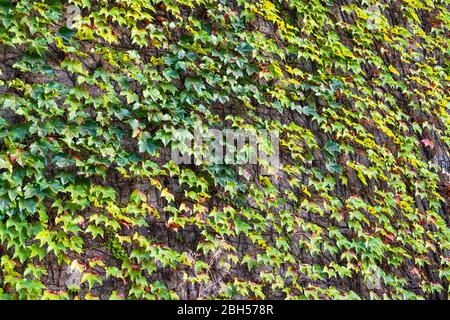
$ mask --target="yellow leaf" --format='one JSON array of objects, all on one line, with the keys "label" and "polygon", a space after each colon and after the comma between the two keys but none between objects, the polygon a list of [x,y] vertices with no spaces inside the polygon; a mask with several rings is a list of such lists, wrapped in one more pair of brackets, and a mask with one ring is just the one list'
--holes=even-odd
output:
[{"label": "yellow leaf", "polygon": [[397,70],[396,68],[391,65],[389,67],[389,71],[393,73],[398,76],[400,76],[400,74]]},{"label": "yellow leaf", "polygon": [[167,188],[164,188],[161,192],[161,197],[163,197],[169,202],[174,201],[174,197],[173,194],[170,193]]}]

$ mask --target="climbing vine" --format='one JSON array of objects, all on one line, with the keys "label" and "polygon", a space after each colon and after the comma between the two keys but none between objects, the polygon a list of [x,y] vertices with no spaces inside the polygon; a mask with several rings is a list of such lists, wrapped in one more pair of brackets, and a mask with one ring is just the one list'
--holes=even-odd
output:
[{"label": "climbing vine", "polygon": [[[448,0],[386,0],[382,1],[274,0],[97,0],[0,0],[0,299],[188,299],[209,298],[232,299],[415,299],[448,297],[450,274],[449,183],[444,164],[450,160],[449,36],[450,14]],[[281,170],[265,176],[256,165],[175,164],[169,156],[176,129],[193,130],[200,120],[204,127],[280,131]]]}]

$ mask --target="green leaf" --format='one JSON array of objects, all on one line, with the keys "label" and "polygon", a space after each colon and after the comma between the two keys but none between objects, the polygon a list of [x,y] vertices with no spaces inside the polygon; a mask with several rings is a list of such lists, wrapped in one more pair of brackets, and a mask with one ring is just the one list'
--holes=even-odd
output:
[{"label": "green leaf", "polygon": [[333,141],[328,141],[325,145],[324,147],[326,152],[328,156],[333,157],[337,156],[336,155],[336,153],[338,153],[340,149],[340,145],[337,143]]},{"label": "green leaf", "polygon": [[158,149],[158,145],[152,137],[151,139],[147,133],[145,133],[143,139],[138,141],[138,144],[139,152],[144,153],[148,153],[153,156],[155,156]]},{"label": "green leaf", "polygon": [[52,162],[58,167],[62,168],[71,166],[75,164],[75,160],[70,158],[64,154],[62,153],[58,153],[60,154],[57,154],[53,157]]},{"label": "green leaf", "polygon": [[244,43],[242,44],[236,48],[237,51],[243,55],[247,55],[245,54],[252,52],[254,49],[255,48],[251,45],[247,43]]},{"label": "green leaf", "polygon": [[92,289],[96,282],[97,283],[101,285],[103,282],[101,276],[96,274],[90,273],[84,273],[81,280],[81,284],[85,283],[83,282],[88,282],[89,286],[89,289]]},{"label": "green leaf", "polygon": [[343,173],[343,169],[342,166],[334,162],[327,162],[326,164],[326,168],[332,173],[342,174]]},{"label": "green leaf", "polygon": [[87,72],[83,69],[83,66],[81,62],[77,60],[66,58],[61,62],[61,66],[62,68],[66,68],[69,71],[75,74],[83,74]]},{"label": "green leaf", "polygon": [[88,232],[92,234],[93,238],[94,239],[99,235],[103,237],[104,235],[104,230],[102,228],[92,224],[91,224],[86,228],[86,232]]},{"label": "green leaf", "polygon": [[68,41],[69,40],[76,34],[76,30],[74,30],[64,26],[59,29],[58,32],[64,40]]}]

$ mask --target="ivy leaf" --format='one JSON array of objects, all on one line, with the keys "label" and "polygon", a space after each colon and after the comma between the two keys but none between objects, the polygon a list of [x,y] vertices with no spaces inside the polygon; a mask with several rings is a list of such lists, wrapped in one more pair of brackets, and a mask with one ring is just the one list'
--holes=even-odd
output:
[{"label": "ivy leaf", "polygon": [[166,78],[169,82],[172,79],[178,79],[180,78],[178,72],[176,72],[176,71],[172,69],[169,69],[164,72],[165,79]]},{"label": "ivy leaf", "polygon": [[339,89],[343,89],[344,87],[344,83],[341,81],[337,79],[334,79],[332,80],[330,85],[332,90],[333,90],[333,92],[337,91]]},{"label": "ivy leaf", "polygon": [[151,88],[144,90],[143,94],[145,98],[151,97],[150,98],[155,102],[156,102],[161,99],[161,94],[157,88],[153,87],[154,88]]},{"label": "ivy leaf", "polygon": [[327,154],[329,156],[334,158],[339,151],[340,149],[340,145],[337,143],[333,141],[328,141],[325,145],[324,147]]},{"label": "ivy leaf", "polygon": [[301,108],[301,113],[302,113],[307,116],[312,116],[317,115],[317,112],[315,108],[310,106],[303,106],[305,107]]},{"label": "ivy leaf", "polygon": [[248,255],[245,255],[242,260],[241,264],[247,264],[248,270],[250,271],[253,267],[257,265],[257,263],[256,259],[253,258]]},{"label": "ivy leaf", "polygon": [[341,174],[343,173],[343,169],[342,166],[334,162],[327,162],[326,164],[326,168],[332,173],[336,173]]},{"label": "ivy leaf", "polygon": [[103,282],[101,276],[96,274],[90,273],[84,273],[83,275],[80,283],[88,282],[89,286],[89,289],[93,289],[91,288],[97,283],[101,285]]},{"label": "ivy leaf", "polygon": [[61,67],[64,68],[65,68],[72,73],[77,74],[81,74],[85,73],[85,70],[84,70],[81,62],[77,60],[66,58],[61,62]]},{"label": "ivy leaf", "polygon": [[8,209],[11,204],[11,201],[6,197],[1,197],[0,200],[0,212],[4,212]]},{"label": "ivy leaf", "polygon": [[9,135],[10,138],[15,140],[22,141],[29,132],[30,125],[28,124],[18,124],[20,125],[15,125],[10,132]]},{"label": "ivy leaf", "polygon": [[166,188],[164,188],[161,192],[161,197],[163,197],[169,202],[175,201],[173,200],[175,199],[173,194],[169,192],[170,191]]},{"label": "ivy leaf", "polygon": [[242,232],[247,235],[250,229],[250,225],[243,221],[238,219],[238,220],[235,221],[236,229],[236,234],[238,234]]},{"label": "ivy leaf", "polygon": [[389,67],[389,71],[398,76],[400,76],[400,74],[396,68],[394,66],[390,65]]},{"label": "ivy leaf", "polygon": [[10,8],[11,10],[13,6],[12,5],[12,1],[10,0],[0,0],[0,8],[2,8],[6,13]]},{"label": "ivy leaf", "polygon": [[76,34],[76,30],[74,30],[64,26],[59,29],[58,32],[64,40],[68,41]]},{"label": "ivy leaf", "polygon": [[98,235],[99,235],[103,237],[104,235],[104,230],[100,227],[96,226],[92,224],[91,224],[86,228],[86,232],[88,232],[92,234],[94,240]]},{"label": "ivy leaf", "polygon": [[242,44],[236,48],[237,51],[243,55],[247,55],[245,54],[252,52],[254,49],[255,48],[251,45],[247,43],[244,43]]},{"label": "ivy leaf", "polygon": [[139,152],[144,153],[148,153],[153,156],[156,155],[156,152],[158,148],[158,144],[156,143],[154,139],[150,138],[148,133],[145,133],[143,139],[139,140],[138,144]]},{"label": "ivy leaf", "polygon": [[29,214],[34,214],[36,211],[37,203],[38,202],[32,199],[24,199],[19,201],[19,208],[20,206],[21,210],[26,209],[26,212],[27,210]]},{"label": "ivy leaf", "polygon": [[424,139],[420,141],[422,142],[422,143],[425,147],[429,147],[430,149],[434,149],[434,145],[433,141],[432,141],[428,139]]},{"label": "ivy leaf", "polygon": [[64,154],[62,153],[58,153],[60,154],[55,155],[52,161],[56,166],[62,168],[71,166],[75,164],[75,161]]},{"label": "ivy leaf", "polygon": [[116,267],[107,267],[105,268],[106,272],[106,278],[114,277],[120,279],[124,278],[123,277],[123,275],[121,271]]}]

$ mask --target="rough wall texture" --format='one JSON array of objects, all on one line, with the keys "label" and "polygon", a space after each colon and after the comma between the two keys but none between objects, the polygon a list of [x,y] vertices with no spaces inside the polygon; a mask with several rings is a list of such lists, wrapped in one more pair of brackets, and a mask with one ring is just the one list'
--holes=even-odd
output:
[{"label": "rough wall texture", "polygon": [[[185,299],[214,298],[422,298],[447,299],[450,274],[449,185],[450,158],[449,77],[449,4],[445,1],[142,1],[1,1],[0,62],[1,73],[0,146],[0,296],[4,298],[92,298]],[[177,165],[169,160],[174,129],[192,129],[199,120],[208,128],[254,128],[280,131],[281,170],[274,175],[260,176],[262,165]],[[81,9],[71,28],[67,27],[68,5],[77,5]]]}]

